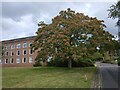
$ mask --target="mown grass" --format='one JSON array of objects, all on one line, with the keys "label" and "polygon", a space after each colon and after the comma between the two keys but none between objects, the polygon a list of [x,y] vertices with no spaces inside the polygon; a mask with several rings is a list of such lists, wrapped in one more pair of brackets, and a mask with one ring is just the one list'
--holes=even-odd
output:
[{"label": "mown grass", "polygon": [[96,69],[93,67],[88,67],[82,68],[84,67],[76,68],[72,68],[72,69],[60,67],[31,67],[27,68],[19,67],[7,67],[2,69],[2,87],[5,88],[90,88],[92,80],[93,80],[94,73]]}]

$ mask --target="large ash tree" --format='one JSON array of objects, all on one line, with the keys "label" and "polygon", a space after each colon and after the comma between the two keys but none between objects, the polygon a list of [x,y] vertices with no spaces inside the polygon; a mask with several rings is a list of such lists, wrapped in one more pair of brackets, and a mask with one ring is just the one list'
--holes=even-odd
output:
[{"label": "large ash tree", "polygon": [[39,27],[37,32],[37,36],[32,46],[33,50],[38,52],[36,59],[36,61],[41,61],[46,62],[50,57],[52,61],[53,60],[57,59],[58,57],[62,59],[60,60],[67,61],[68,61],[68,67],[70,68],[72,67],[72,63],[73,59],[75,61],[82,59],[80,60],[91,60],[94,58],[94,54],[99,51],[100,53],[104,53],[104,52],[109,50],[113,43],[113,36],[108,32],[104,30],[105,26],[103,23],[105,21],[101,20],[96,19],[98,18],[93,18],[83,14],[84,13],[77,13],[69,8],[68,9],[64,11],[60,11],[58,15],[52,19],[52,23],[50,24],[45,24],[44,22],[40,22],[38,25]]}]

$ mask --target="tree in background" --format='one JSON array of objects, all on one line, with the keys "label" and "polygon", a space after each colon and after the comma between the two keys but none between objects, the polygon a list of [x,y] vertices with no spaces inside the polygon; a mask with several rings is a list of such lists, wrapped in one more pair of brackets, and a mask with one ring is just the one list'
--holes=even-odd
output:
[{"label": "tree in background", "polygon": [[[119,1],[115,4],[110,6],[109,10],[108,8],[109,14],[108,13],[109,17],[110,18],[114,18],[112,19],[118,18],[117,27],[118,25],[118,35],[119,47],[120,45],[120,1]],[[120,47],[119,49],[119,57],[120,55]],[[120,60],[119,61],[120,63]]]},{"label": "tree in background", "polygon": [[101,20],[96,19],[98,18],[93,18],[83,14],[84,13],[77,13],[69,8],[68,9],[64,11],[60,11],[59,15],[58,15],[52,19],[52,23],[50,24],[45,24],[42,20],[38,25],[39,27],[37,32],[37,36],[32,46],[32,48],[33,50],[38,52],[36,59],[36,61],[41,61],[45,62],[50,59],[51,61],[60,58],[61,61],[67,61],[68,63],[68,67],[71,68],[72,66],[72,62],[75,61],[82,60],[85,62],[89,61],[93,62],[95,53],[98,52],[102,54],[112,48],[108,48],[114,45],[112,45],[113,39],[115,37],[108,32],[103,29],[106,27],[103,23],[105,21]]},{"label": "tree in background", "polygon": [[118,18],[117,27],[118,25],[118,31],[119,43],[120,41],[120,1],[117,2],[117,3],[109,7],[111,8],[108,9],[109,13],[108,16],[109,14],[109,18],[114,18],[112,19]]}]

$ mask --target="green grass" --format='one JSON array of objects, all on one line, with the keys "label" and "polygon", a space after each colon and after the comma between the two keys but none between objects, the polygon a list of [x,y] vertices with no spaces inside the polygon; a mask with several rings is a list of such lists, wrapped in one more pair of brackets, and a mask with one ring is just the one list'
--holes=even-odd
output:
[{"label": "green grass", "polygon": [[[72,68],[72,69],[60,67],[31,67],[27,68],[19,67],[21,68],[15,67],[10,67],[8,68],[3,68],[2,71],[2,87],[5,88],[90,88],[92,80],[93,80],[94,73],[96,69],[93,67],[88,67],[82,68],[84,67],[76,68]],[[86,74],[86,78],[85,76]]]}]

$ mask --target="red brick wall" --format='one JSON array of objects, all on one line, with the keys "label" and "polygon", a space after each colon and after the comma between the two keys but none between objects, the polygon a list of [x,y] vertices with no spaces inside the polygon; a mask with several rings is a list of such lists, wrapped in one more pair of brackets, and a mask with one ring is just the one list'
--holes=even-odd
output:
[{"label": "red brick wall", "polygon": [[[7,66],[12,67],[20,67],[33,66],[33,65],[35,62],[35,58],[37,53],[35,52],[34,51],[32,55],[29,54],[30,47],[29,46],[30,41],[31,42],[33,42],[34,38],[29,38],[31,39],[22,39],[21,41],[21,39],[10,42],[9,41],[5,41],[3,44],[4,48],[7,46],[9,46],[8,49],[4,49],[4,52],[8,51],[8,56],[4,56],[4,58],[2,58],[2,66],[4,67],[6,66],[9,67]],[[29,58],[30,56],[33,60],[33,62],[31,63],[29,63]],[[23,43],[27,43],[27,47],[25,48],[23,48]],[[20,48],[16,48],[17,44],[20,44],[22,46]],[[16,55],[17,50],[21,51],[20,52],[20,55],[18,55],[20,56]],[[20,59],[20,63],[16,63],[16,59],[19,58]],[[23,55],[23,50],[26,50],[27,51],[26,55]],[[22,59],[25,58],[26,58],[26,62],[24,63],[22,63]],[[11,49],[11,45],[15,45],[15,48],[13,49]],[[8,59],[8,63],[6,65],[5,63],[5,59]],[[13,57],[12,55],[11,57],[11,51],[15,52],[14,53]],[[10,63],[10,59],[13,58],[13,63]]]}]

